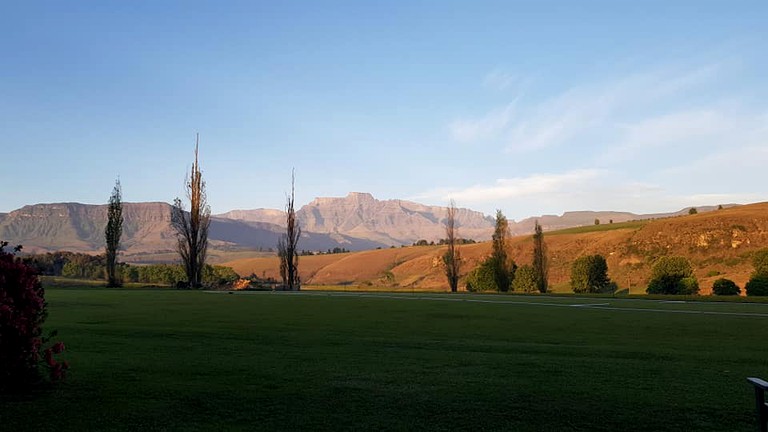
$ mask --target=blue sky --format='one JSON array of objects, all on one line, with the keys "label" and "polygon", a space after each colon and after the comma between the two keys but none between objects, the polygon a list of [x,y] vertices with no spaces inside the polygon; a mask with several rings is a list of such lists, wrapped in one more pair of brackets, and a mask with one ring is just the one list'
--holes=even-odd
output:
[{"label": "blue sky", "polygon": [[370,192],[380,199],[400,198],[443,206],[452,198],[460,205],[492,214],[497,207],[513,219],[572,210],[672,211],[685,206],[768,200],[768,2],[764,1],[391,1],[387,2],[279,1],[1,2],[0,27],[0,212],[39,202],[105,203],[119,174],[127,201],[170,201],[183,194],[183,179],[192,162],[195,132],[201,135],[201,162],[214,214],[232,209],[283,208],[293,166],[296,170],[297,202],[303,204],[319,196],[343,196],[352,191]]}]

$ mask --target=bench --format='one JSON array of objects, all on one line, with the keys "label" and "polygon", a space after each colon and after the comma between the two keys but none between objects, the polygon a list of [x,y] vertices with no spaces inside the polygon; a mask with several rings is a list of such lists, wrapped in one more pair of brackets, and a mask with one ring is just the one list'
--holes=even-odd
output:
[{"label": "bench", "polygon": [[758,422],[758,432],[768,432],[768,405],[765,400],[765,394],[768,389],[768,382],[758,378],[751,377],[746,379],[754,386],[755,392],[756,405]]}]

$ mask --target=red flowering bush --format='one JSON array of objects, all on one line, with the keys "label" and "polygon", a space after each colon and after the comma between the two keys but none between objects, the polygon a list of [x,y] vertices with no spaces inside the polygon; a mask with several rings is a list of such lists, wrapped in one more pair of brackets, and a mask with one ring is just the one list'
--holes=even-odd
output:
[{"label": "red flowering bush", "polygon": [[[33,268],[24,264],[11,253],[5,251],[8,242],[0,242],[0,390],[23,389],[39,380],[38,366],[42,360],[48,368],[52,382],[63,378],[68,366],[66,362],[57,362],[53,355],[61,353],[64,349],[63,343],[57,343],[44,350],[43,345],[49,338],[42,338],[42,324],[47,316],[46,305],[43,288]],[[13,252],[19,251],[21,247],[17,246]]]}]

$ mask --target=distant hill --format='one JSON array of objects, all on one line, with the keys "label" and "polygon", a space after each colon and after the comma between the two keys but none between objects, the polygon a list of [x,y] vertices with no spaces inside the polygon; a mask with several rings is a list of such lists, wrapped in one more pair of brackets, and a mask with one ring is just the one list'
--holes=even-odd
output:
[{"label": "distant hill", "polygon": [[[692,263],[703,293],[708,293],[714,280],[720,277],[731,278],[743,287],[752,271],[751,254],[757,249],[768,247],[768,202],[728,208],[689,216],[686,209],[683,216],[631,222],[583,226],[545,234],[550,264],[550,283],[557,291],[567,291],[571,264],[579,256],[598,253],[606,257],[610,276],[623,290],[632,285],[633,293],[644,292],[653,261],[662,255],[680,255],[688,257]],[[368,251],[345,254],[302,257],[299,268],[302,279],[306,284],[339,285],[381,285],[399,289],[447,289],[442,267],[441,255],[446,249],[442,246],[421,246]],[[238,260],[227,263],[242,275],[254,274],[278,277],[278,259],[270,257]],[[461,253],[465,261],[462,274],[466,274],[491,252],[490,242],[461,246]],[[530,235],[516,237],[512,240],[511,255],[518,264],[529,264],[532,259],[532,243]]]},{"label": "distant hill", "polygon": [[[0,238],[14,244],[23,244],[25,252],[35,253],[62,250],[89,253],[102,253],[104,248],[104,229],[107,218],[107,205],[88,205],[76,203],[59,203],[29,205],[0,217]],[[151,255],[160,255],[159,260],[176,259],[169,252],[174,251],[176,239],[170,225],[171,206],[166,203],[124,203],[123,214],[125,219],[121,244],[121,260],[128,262],[141,261],[156,261]],[[209,234],[211,253],[244,250],[268,250],[275,247],[282,228],[277,225],[260,222],[251,222],[219,218],[212,218]],[[302,236],[301,247],[314,250],[325,250],[329,248],[340,247],[357,250],[374,248],[381,245],[367,240],[341,236],[335,239],[326,234],[305,232]]]}]

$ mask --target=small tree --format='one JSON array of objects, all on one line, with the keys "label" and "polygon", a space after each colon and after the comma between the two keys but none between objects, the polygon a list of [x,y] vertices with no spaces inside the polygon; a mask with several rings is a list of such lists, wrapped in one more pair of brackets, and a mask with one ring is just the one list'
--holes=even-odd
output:
[{"label": "small tree", "polygon": [[754,252],[752,258],[752,262],[754,269],[752,276],[768,276],[768,248],[764,248]]},{"label": "small tree", "polygon": [[612,289],[612,285],[607,273],[607,263],[603,256],[596,254],[597,255],[582,256],[575,260],[571,267],[571,287],[575,293],[599,293],[608,292]]},{"label": "small tree", "polygon": [[177,197],[171,211],[171,225],[177,236],[177,249],[184,267],[187,278],[187,288],[198,288],[202,286],[202,273],[206,259],[208,243],[208,231],[210,224],[210,208],[207,203],[207,197],[205,189],[206,184],[203,180],[198,161],[198,150],[199,136],[196,137],[195,160],[192,167],[190,176],[185,181],[187,196],[190,201],[190,212],[185,212],[183,202]]},{"label": "small tree", "polygon": [[291,194],[286,197],[286,232],[278,241],[278,256],[280,260],[280,273],[285,289],[290,290],[300,290],[300,280],[298,272],[298,242],[301,234],[301,230],[297,223],[294,206],[295,178],[295,172],[292,172]]},{"label": "small tree", "polygon": [[594,225],[600,225],[600,221],[597,217],[594,221]]},{"label": "small tree", "polygon": [[736,283],[731,280],[725,278],[721,278],[714,281],[712,288],[712,295],[740,295],[741,290]]},{"label": "small tree", "polygon": [[451,292],[457,292],[461,263],[461,257],[457,242],[458,238],[458,228],[456,225],[456,208],[455,203],[452,199],[447,210],[447,216],[445,222],[445,226],[447,250],[443,256],[443,260],[446,276],[448,280]]},{"label": "small tree", "polygon": [[693,207],[689,209],[688,214],[690,215],[694,215],[698,213],[698,210],[694,207]]},{"label": "small tree", "polygon": [[747,283],[745,287],[747,296],[768,296],[768,275],[758,275],[752,277]]},{"label": "small tree", "polygon": [[533,239],[534,243],[533,254],[533,261],[532,265],[535,273],[536,281],[536,287],[540,293],[546,293],[548,286],[548,263],[546,251],[546,245],[544,241],[542,228],[537,219],[535,223]]},{"label": "small tree", "polygon": [[119,178],[115,184],[113,191],[109,199],[108,212],[108,220],[105,229],[106,251],[105,249],[107,285],[109,287],[118,287],[122,285],[122,281],[117,271],[117,253],[119,248],[123,222],[122,209],[122,192]]},{"label": "small tree", "polygon": [[524,292],[529,293],[538,291],[538,278],[534,267],[529,265],[521,265],[515,272],[512,288],[515,292]]},{"label": "small tree", "polygon": [[699,287],[691,266],[689,262],[685,257],[675,256],[663,256],[657,260],[652,269],[651,279],[646,290],[648,294],[682,294],[689,295],[698,294]]}]

